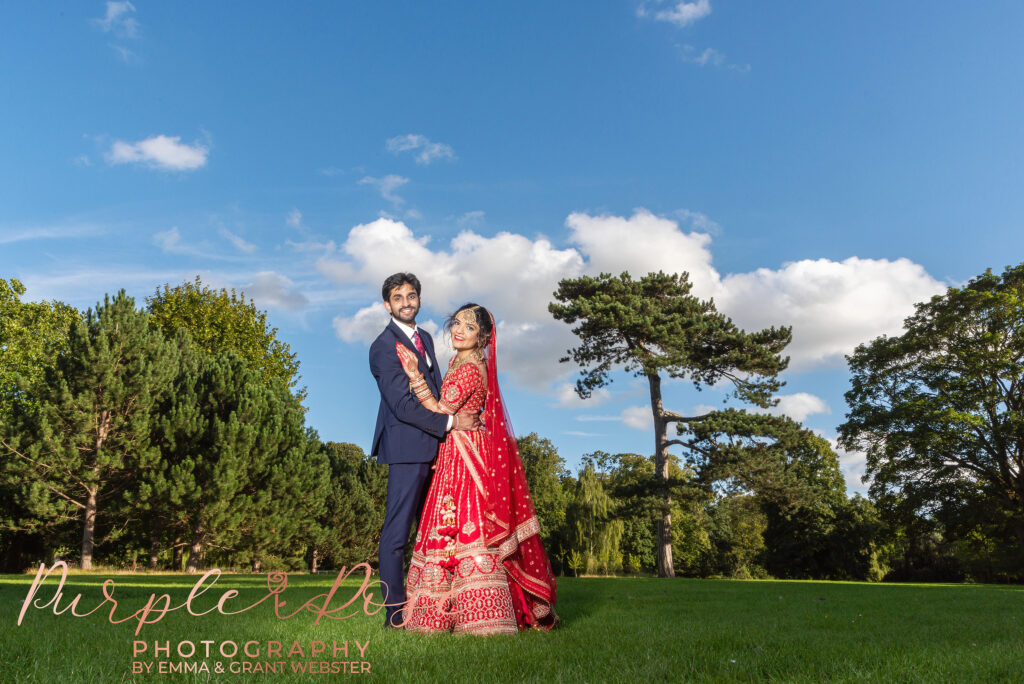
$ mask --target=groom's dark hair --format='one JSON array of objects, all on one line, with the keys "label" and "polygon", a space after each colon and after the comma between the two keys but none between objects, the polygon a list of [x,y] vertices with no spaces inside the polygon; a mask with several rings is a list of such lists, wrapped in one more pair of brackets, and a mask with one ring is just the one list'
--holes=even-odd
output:
[{"label": "groom's dark hair", "polygon": [[411,273],[405,273],[399,272],[388,277],[384,282],[382,288],[382,297],[384,301],[388,301],[392,290],[406,284],[411,285],[419,297],[421,293],[421,284],[417,277]]}]

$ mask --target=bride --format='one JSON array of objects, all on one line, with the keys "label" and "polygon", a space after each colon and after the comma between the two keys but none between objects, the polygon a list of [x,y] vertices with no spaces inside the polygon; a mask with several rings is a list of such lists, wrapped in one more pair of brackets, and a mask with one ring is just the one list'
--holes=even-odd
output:
[{"label": "bride", "polygon": [[410,389],[425,407],[438,413],[476,412],[483,408],[484,431],[451,431],[441,445],[416,536],[406,589],[408,598],[402,614],[406,629],[425,632],[444,631],[479,634],[510,633],[531,627],[549,629],[559,621],[554,611],[556,581],[539,537],[539,525],[527,485],[522,460],[498,389],[496,366],[496,339],[493,316],[484,308],[472,303],[463,305],[446,323],[456,354],[450,364],[438,397],[433,396],[418,368],[415,354],[401,343],[395,345],[403,367],[410,380]]}]

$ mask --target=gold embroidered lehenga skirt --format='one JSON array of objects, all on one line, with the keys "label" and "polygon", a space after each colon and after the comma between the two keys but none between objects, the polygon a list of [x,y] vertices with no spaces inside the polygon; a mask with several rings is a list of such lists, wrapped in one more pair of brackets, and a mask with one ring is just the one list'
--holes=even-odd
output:
[{"label": "gold embroidered lehenga skirt", "polygon": [[447,631],[478,634],[515,633],[518,629],[508,577],[500,559],[498,549],[486,547],[483,534],[487,455],[483,453],[485,443],[481,432],[451,432],[441,446],[417,534],[406,588],[408,601],[403,612],[406,628],[415,631]]}]

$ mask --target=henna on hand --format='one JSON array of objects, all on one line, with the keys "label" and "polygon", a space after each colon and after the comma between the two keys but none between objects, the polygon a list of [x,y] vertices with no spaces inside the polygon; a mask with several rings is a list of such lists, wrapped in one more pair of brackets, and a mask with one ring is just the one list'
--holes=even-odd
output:
[{"label": "henna on hand", "polygon": [[418,371],[418,360],[414,354],[399,342],[396,342],[396,348],[403,370],[411,380],[415,380],[423,375]]}]

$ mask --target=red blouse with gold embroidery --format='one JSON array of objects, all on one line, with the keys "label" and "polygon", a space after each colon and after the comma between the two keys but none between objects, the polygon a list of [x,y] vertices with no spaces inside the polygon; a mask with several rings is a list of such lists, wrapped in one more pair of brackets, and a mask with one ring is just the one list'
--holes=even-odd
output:
[{"label": "red blouse with gold embroidery", "polygon": [[[453,371],[449,371],[444,380],[440,393],[439,406],[445,413],[452,414],[461,411],[477,413],[482,409],[486,396],[486,371],[476,363],[466,362]],[[450,368],[455,363],[453,358]]]}]

